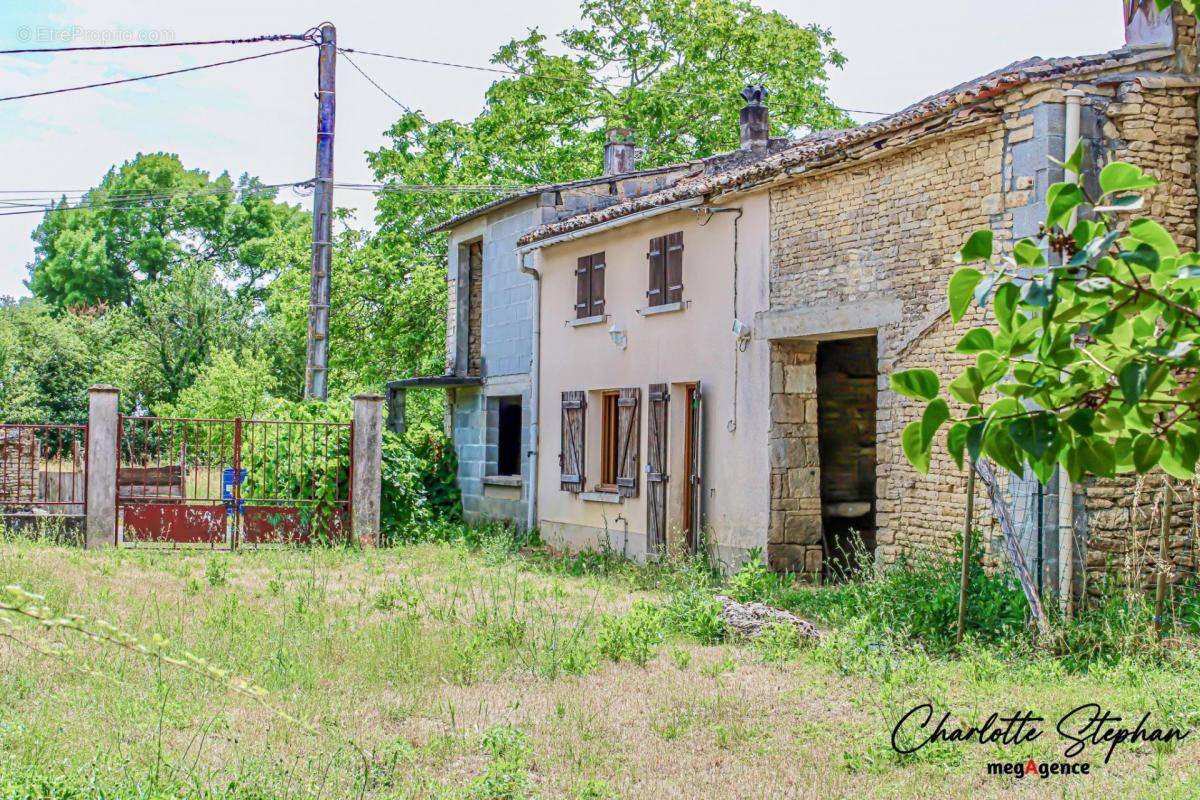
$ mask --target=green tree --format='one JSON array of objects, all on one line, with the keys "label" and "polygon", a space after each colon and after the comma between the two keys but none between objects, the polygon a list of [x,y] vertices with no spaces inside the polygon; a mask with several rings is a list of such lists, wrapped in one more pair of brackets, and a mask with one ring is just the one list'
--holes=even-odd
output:
[{"label": "green tree", "polygon": [[[1075,479],[1162,468],[1175,478],[1192,479],[1200,449],[1200,348],[1200,253],[1181,252],[1170,233],[1154,220],[1137,216],[1144,191],[1158,184],[1134,165],[1114,161],[1099,171],[1099,197],[1070,181],[1049,187],[1044,235],[1015,242],[1010,253],[996,254],[991,230],[973,233],[959,255],[965,264],[949,281],[950,310],[955,321],[962,319],[972,304],[988,309],[991,322],[965,332],[955,351],[974,356],[974,362],[945,387],[950,401],[958,401],[966,411],[955,418],[933,370],[904,370],[893,375],[892,384],[898,393],[928,401],[921,420],[906,426],[902,437],[905,454],[922,472],[928,468],[934,435],[947,422],[946,444],[957,463],[987,455],[1009,471],[1020,472],[1026,463],[1044,483],[1059,464]],[[1081,172],[1082,148],[1065,165],[1070,172]]]},{"label": "green tree", "polygon": [[210,263],[226,280],[239,286],[239,292],[256,298],[268,276],[263,266],[263,253],[269,239],[280,230],[307,224],[308,215],[291,205],[274,202],[275,192],[246,174],[235,183],[226,173],[212,179],[203,170],[187,170],[173,153],[142,154],[112,170],[76,204],[62,198],[32,235],[36,244],[29,285],[32,292],[58,308],[132,304],[139,284],[154,281],[184,262]]},{"label": "green tree", "polygon": [[76,424],[87,421],[87,388],[95,381],[101,354],[107,344],[100,325],[91,316],[71,314],[55,315],[43,301],[31,297],[16,302],[10,298],[0,298],[0,422]]},{"label": "green tree", "polygon": [[[404,113],[387,133],[388,145],[367,155],[378,180],[399,185],[526,184],[572,180],[599,174],[606,127],[630,127],[643,154],[639,167],[650,167],[733,149],[738,145],[739,92],[747,82],[764,82],[772,93],[772,121],[775,135],[794,135],[806,130],[847,126],[851,121],[828,100],[826,72],[845,63],[827,29],[798,25],[780,13],[763,11],[745,0],[586,0],[581,5],[582,23],[558,35],[562,53],[550,52],[545,36],[535,30],[500,47],[491,60],[499,67],[521,73],[495,82],[487,91],[482,112],[470,122],[432,121],[419,112]],[[403,310],[385,315],[378,339],[404,343],[401,362],[391,361],[389,377],[432,368],[441,372],[444,323],[431,312],[444,307],[445,300],[431,291],[445,265],[445,238],[424,233],[433,225],[495,196],[483,193],[458,195],[388,192],[378,197],[378,246],[384,255],[378,272],[359,281],[362,295]],[[412,300],[394,302],[412,292]]]},{"label": "green tree", "polygon": [[226,350],[239,350],[248,343],[251,317],[247,302],[231,296],[221,284],[212,265],[204,262],[178,265],[168,274],[139,287],[132,306],[110,310],[104,317],[114,344],[106,355],[102,370],[107,380],[124,390],[128,404],[139,409],[151,409],[173,403],[184,389],[190,386],[214,352]]}]

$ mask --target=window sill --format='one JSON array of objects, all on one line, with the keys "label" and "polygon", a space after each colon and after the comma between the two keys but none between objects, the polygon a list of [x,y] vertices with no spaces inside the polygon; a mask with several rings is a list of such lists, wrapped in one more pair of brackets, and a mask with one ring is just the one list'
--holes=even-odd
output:
[{"label": "window sill", "polygon": [[595,491],[583,492],[579,494],[581,500],[587,502],[591,502],[615,504],[619,504],[623,502],[623,498],[616,492]]},{"label": "window sill", "polygon": [[522,479],[520,475],[514,475],[510,476],[502,475],[496,475],[492,476],[486,476],[482,478],[482,482],[486,485],[517,487],[522,486]]},{"label": "window sill", "polygon": [[581,327],[604,323],[609,317],[605,314],[586,317],[571,320],[567,320],[565,324],[571,327]]},{"label": "window sill", "polygon": [[678,312],[684,311],[687,306],[686,302],[680,302],[670,303],[642,308],[637,310],[638,314],[644,317],[667,313]]}]

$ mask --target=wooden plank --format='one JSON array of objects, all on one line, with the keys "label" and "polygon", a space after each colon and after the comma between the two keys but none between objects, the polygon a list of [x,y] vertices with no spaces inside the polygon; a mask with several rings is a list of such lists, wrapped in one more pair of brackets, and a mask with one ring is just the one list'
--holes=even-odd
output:
[{"label": "wooden plank", "polygon": [[666,259],[665,252],[666,246],[665,237],[656,237],[651,239],[648,255],[648,289],[647,293],[648,305],[654,306],[666,303],[665,295],[666,277],[665,267]]},{"label": "wooden plank", "polygon": [[640,447],[640,430],[639,405],[641,390],[637,387],[620,389],[617,401],[618,451],[616,482],[619,494],[623,497],[637,497],[639,489]]},{"label": "wooden plank", "polygon": [[666,537],[668,481],[667,466],[668,411],[669,387],[665,384],[651,384],[648,393],[649,400],[647,438],[647,552],[652,555],[662,553],[665,548]]},{"label": "wooden plank", "polygon": [[584,483],[584,469],[585,417],[586,409],[585,392],[578,390],[562,392],[561,444],[560,457],[560,486],[563,491],[578,493],[582,491]]},{"label": "wooden plank", "polygon": [[683,249],[682,232],[677,232],[666,236],[665,296],[664,303],[676,303],[682,301],[683,283]]}]

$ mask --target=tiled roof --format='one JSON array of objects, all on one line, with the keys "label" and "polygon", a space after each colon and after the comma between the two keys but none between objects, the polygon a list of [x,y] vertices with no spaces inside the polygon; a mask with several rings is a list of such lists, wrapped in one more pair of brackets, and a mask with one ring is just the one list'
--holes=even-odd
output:
[{"label": "tiled roof", "polygon": [[854,128],[810,134],[784,147],[775,148],[748,163],[729,154],[706,159],[707,168],[697,174],[686,177],[667,189],[538,227],[520,238],[517,246],[524,246],[642,211],[758,182],[797,166],[838,157],[846,148],[908,129],[921,123],[959,111],[963,112],[962,123],[969,119],[972,105],[1030,83],[1105,71],[1171,55],[1171,50],[1123,48],[1098,55],[1049,59],[1036,57],[1017,62],[924,99],[894,114]]}]

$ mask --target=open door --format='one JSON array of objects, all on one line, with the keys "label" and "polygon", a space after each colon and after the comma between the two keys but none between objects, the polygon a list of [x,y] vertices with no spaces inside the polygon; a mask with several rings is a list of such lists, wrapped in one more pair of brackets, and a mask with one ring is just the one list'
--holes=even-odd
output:
[{"label": "open door", "polygon": [[701,384],[698,382],[686,387],[686,412],[685,427],[686,435],[684,459],[687,471],[687,477],[683,495],[683,509],[685,541],[690,552],[696,552],[700,545],[700,533],[703,522],[703,482],[702,478],[703,454],[703,398]]}]

